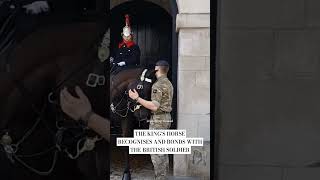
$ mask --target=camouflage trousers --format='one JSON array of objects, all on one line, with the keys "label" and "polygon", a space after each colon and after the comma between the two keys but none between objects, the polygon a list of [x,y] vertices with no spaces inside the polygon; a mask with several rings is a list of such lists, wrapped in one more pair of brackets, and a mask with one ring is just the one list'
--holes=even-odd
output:
[{"label": "camouflage trousers", "polygon": [[[151,158],[154,168],[155,176],[155,180],[166,180],[168,179],[169,163],[169,158],[168,154],[150,154]],[[163,114],[159,115],[153,115],[151,118],[149,128],[150,130],[155,129],[169,129],[171,125],[171,115],[169,114]]]}]

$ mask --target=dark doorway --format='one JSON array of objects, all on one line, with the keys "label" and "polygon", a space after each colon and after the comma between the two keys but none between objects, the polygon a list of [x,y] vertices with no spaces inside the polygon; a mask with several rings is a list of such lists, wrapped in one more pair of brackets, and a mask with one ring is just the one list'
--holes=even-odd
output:
[{"label": "dark doorway", "polygon": [[141,65],[153,65],[160,58],[164,58],[171,62],[171,23],[172,25],[171,17],[165,10],[155,4],[143,1],[133,1],[126,3],[122,4],[112,9],[111,16],[111,32],[110,36],[112,37],[111,42],[111,47],[116,48],[118,44],[121,40],[121,35],[122,29],[125,25],[125,14],[129,14],[134,35],[134,41],[140,46],[141,52]]}]

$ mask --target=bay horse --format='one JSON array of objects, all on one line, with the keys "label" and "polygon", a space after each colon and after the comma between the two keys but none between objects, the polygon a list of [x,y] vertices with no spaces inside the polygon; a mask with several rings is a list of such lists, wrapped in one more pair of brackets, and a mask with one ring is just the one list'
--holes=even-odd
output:
[{"label": "bay horse", "polygon": [[109,26],[107,18],[102,17],[92,20],[51,25],[40,28],[25,38],[11,50],[7,66],[9,71],[0,73],[0,116],[0,135],[1,139],[0,150],[0,177],[5,180],[18,179],[49,180],[59,179],[98,180],[104,180],[108,178],[109,172],[109,143],[103,140],[96,140],[92,149],[79,154],[79,148],[84,147],[86,141],[79,140],[95,139],[97,135],[71,119],[61,112],[58,99],[59,92],[65,86],[74,94],[73,87],[78,84],[89,97],[95,112],[103,116],[108,116],[107,105],[109,101],[108,90],[108,78],[100,85],[90,83],[90,74],[101,73],[105,76],[106,65],[97,60],[97,46]]},{"label": "bay horse", "polygon": [[[147,109],[131,100],[127,93],[131,89],[136,89],[140,97],[147,100],[151,100],[151,89],[153,84],[156,80],[155,72],[154,68],[146,67],[131,67],[120,70],[116,70],[115,74],[111,73],[110,80],[110,99],[111,103],[110,107],[111,111],[111,128],[116,129],[120,127],[121,131],[121,134],[117,134],[123,137],[132,137],[133,132],[134,128],[139,127],[139,129],[144,129],[148,128],[148,124],[147,120],[150,118],[151,112]],[[124,147],[123,150],[125,157],[125,166],[122,180],[131,180],[131,175],[130,170],[128,148]]]}]

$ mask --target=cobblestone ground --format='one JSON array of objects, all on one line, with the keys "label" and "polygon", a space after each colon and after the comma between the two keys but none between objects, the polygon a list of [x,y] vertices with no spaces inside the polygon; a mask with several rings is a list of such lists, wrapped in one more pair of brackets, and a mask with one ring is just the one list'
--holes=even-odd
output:
[{"label": "cobblestone ground", "polygon": [[[154,175],[153,166],[152,161],[151,163],[150,155],[130,155],[130,160],[131,170],[132,180],[153,180]],[[111,171],[110,180],[122,180],[122,177],[125,165],[124,157],[123,153],[118,150],[114,148],[113,149],[111,156]]]}]

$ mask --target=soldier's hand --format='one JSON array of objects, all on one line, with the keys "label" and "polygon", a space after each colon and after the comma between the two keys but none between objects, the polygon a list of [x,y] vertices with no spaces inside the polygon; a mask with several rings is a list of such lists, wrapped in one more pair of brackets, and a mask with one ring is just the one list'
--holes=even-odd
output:
[{"label": "soldier's hand", "polygon": [[130,88],[129,93],[129,97],[134,100],[138,98],[139,96],[138,92],[134,89],[133,92]]},{"label": "soldier's hand", "polygon": [[71,95],[67,90],[67,88],[65,88],[61,91],[60,95],[60,99],[61,107],[63,111],[64,112],[72,118],[76,120],[83,119],[86,115],[86,114],[92,110],[91,104],[89,100],[82,90],[81,91],[80,87],[76,86],[75,90],[79,98],[77,98]]}]

